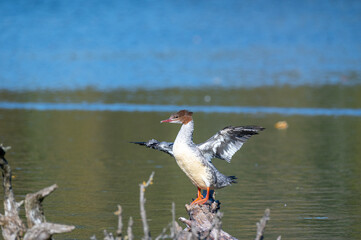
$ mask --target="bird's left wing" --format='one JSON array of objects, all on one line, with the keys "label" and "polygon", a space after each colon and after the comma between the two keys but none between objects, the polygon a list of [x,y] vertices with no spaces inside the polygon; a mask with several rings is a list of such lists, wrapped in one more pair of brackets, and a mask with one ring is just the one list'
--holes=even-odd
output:
[{"label": "bird's left wing", "polygon": [[130,142],[136,144],[146,146],[146,147],[162,151],[171,155],[172,157],[173,155],[173,142],[160,142],[154,139],[152,139],[146,142]]},{"label": "bird's left wing", "polygon": [[201,151],[204,156],[210,161],[214,157],[230,162],[232,157],[252,135],[258,134],[258,132],[264,130],[264,127],[252,126],[240,126],[236,127],[230,126],[223,129],[218,132],[204,143],[198,145],[198,147]]}]

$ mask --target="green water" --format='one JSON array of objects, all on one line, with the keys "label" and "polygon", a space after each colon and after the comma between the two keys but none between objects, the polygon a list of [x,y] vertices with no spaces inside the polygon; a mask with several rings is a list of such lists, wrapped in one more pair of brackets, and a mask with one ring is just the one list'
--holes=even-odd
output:
[{"label": "green water", "polygon": [[[139,212],[139,183],[148,179],[151,172],[155,171],[154,183],[146,191],[146,208],[153,237],[157,235],[171,220],[171,203],[176,202],[176,217],[187,216],[183,206],[196,196],[196,189],[169,155],[128,143],[130,141],[141,141],[153,138],[166,141],[173,141],[179,129],[180,125],[160,124],[160,120],[167,118],[170,113],[154,112],[113,112],[4,110],[0,108],[0,142],[13,147],[7,156],[14,173],[13,186],[17,201],[22,200],[26,193],[34,192],[55,183],[59,185],[58,189],[44,201],[45,212],[48,222],[75,224],[76,230],[68,234],[60,235],[56,239],[87,239],[94,234],[101,239],[103,229],[114,232],[117,225],[117,218],[113,214],[117,204],[122,204],[125,222],[131,215],[135,219],[134,232],[139,238],[142,233]],[[252,137],[233,158],[231,164],[215,159],[214,163],[223,174],[238,176],[238,184],[217,191],[216,198],[222,202],[221,209],[224,214],[223,229],[239,239],[252,239],[255,235],[257,222],[266,208],[271,208],[271,219],[266,230],[266,239],[276,239],[279,234],[284,239],[359,239],[361,235],[361,184],[361,126],[359,117],[296,116],[194,113],[195,129],[194,141],[198,143],[207,139],[217,131],[228,125],[260,125],[266,128],[260,135]],[[90,102],[92,97],[110,102],[124,101],[141,103],[204,104],[204,95],[210,95],[212,100],[208,105],[264,105],[281,106],[282,98],[284,106],[323,107],[360,107],[358,88],[329,87],[322,88],[274,89],[273,94],[266,88],[249,90],[199,91],[172,90],[169,94],[155,92],[101,93],[89,90],[78,93],[2,93],[2,100],[21,101],[77,101],[76,97]],[[274,128],[274,124],[281,120],[288,121],[289,129],[281,131]],[[249,96],[250,103],[245,97]]]}]

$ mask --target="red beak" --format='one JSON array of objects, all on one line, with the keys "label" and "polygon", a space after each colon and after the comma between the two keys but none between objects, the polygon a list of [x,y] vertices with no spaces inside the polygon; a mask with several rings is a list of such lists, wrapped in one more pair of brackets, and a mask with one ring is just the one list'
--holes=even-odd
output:
[{"label": "red beak", "polygon": [[173,120],[169,118],[170,119],[162,120],[161,123],[169,122],[172,122]]}]

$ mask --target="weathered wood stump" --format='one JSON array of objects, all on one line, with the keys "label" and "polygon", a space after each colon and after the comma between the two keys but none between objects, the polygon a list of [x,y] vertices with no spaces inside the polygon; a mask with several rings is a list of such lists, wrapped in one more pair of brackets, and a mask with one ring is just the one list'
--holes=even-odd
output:
[{"label": "weathered wood stump", "polygon": [[6,240],[22,239],[27,240],[45,240],[52,239],[52,235],[56,233],[63,233],[72,231],[75,227],[66,225],[49,223],[46,221],[42,205],[42,200],[57,188],[57,185],[53,185],[38,192],[33,194],[27,194],[25,201],[25,209],[27,221],[27,227],[23,222],[19,216],[20,207],[24,201],[16,202],[14,196],[11,180],[12,176],[11,168],[8,162],[5,158],[5,154],[9,147],[0,146],[0,166],[2,170],[4,194],[4,215],[0,214],[0,222],[3,238]]},{"label": "weathered wood stump", "polygon": [[221,219],[223,214],[219,211],[220,207],[220,203],[218,201],[214,201],[211,203],[208,202],[202,205],[195,204],[193,205],[186,205],[186,210],[189,215],[189,219],[183,218],[184,217],[179,218],[180,221],[186,224],[187,227],[180,232],[178,239],[190,239],[188,238],[197,239],[203,239],[237,240],[237,239],[221,229],[222,227]]}]

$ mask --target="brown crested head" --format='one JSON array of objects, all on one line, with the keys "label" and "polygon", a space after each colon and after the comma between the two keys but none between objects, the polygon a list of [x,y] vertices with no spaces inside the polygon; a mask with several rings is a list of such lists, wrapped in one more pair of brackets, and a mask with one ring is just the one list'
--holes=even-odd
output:
[{"label": "brown crested head", "polygon": [[169,119],[168,119],[161,121],[161,123],[166,122],[173,123],[186,124],[192,121],[192,114],[194,113],[186,110],[181,110],[176,113],[172,114]]}]

